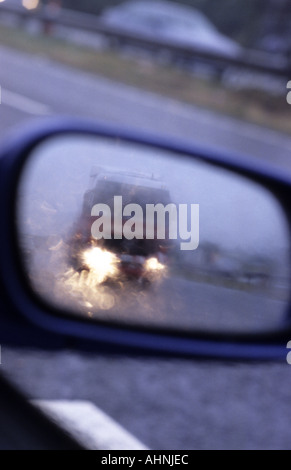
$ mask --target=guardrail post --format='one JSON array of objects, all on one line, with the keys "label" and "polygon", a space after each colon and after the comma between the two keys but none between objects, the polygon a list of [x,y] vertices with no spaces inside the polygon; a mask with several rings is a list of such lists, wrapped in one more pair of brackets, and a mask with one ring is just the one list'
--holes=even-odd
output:
[{"label": "guardrail post", "polygon": [[61,2],[56,0],[50,0],[43,6],[42,11],[43,15],[42,16],[43,30],[44,34],[48,35],[52,35],[53,29],[54,24],[56,19],[60,16],[61,10]]}]

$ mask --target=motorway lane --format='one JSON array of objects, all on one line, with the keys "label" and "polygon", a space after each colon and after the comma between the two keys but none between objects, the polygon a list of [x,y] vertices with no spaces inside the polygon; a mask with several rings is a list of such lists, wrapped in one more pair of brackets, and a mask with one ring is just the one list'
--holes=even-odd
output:
[{"label": "motorway lane", "polygon": [[290,386],[291,368],[286,364],[264,364],[224,363],[220,361],[170,360],[84,355],[71,351],[56,353],[13,351],[3,347],[2,360],[2,369],[34,398],[46,400],[83,400],[93,402],[135,436],[148,447],[155,450],[166,449],[196,450],[209,449],[290,449],[291,436],[290,425]]},{"label": "motorway lane", "polygon": [[[6,105],[2,104],[1,103],[0,110],[1,110],[0,115],[1,137],[4,137],[6,134],[8,132],[16,126],[21,125],[21,123],[25,123],[28,119],[28,115],[25,113],[23,113],[16,109]],[[5,114],[5,118],[4,120],[4,116]]]},{"label": "motorway lane", "polygon": [[[220,362],[176,361],[131,358],[87,356],[68,351],[60,354],[14,351],[3,347],[2,352],[2,369],[28,392],[32,398],[47,399],[69,399],[88,400],[99,406],[149,447],[155,449],[291,448],[290,411],[290,384],[291,370],[287,363],[277,364],[224,364]],[[5,89],[48,107],[52,115],[63,113],[75,116],[93,117],[110,122],[125,124],[124,109],[127,110],[126,125],[142,126],[146,130],[158,131],[167,134],[209,143],[237,151],[247,148],[258,157],[284,166],[290,171],[290,160],[288,148],[290,139],[271,132],[267,134],[248,125],[239,126],[236,122],[228,119],[217,120],[217,116],[150,95],[145,95],[123,86],[116,87],[106,80],[96,78],[55,65],[43,59],[39,60],[0,49],[0,82],[3,88],[3,104],[0,108],[1,127],[3,135],[18,124],[33,119],[42,119],[44,115],[21,110],[5,96]]]},{"label": "motorway lane", "polygon": [[[69,116],[91,118],[124,126],[184,139],[228,151],[250,155],[271,163],[282,166],[291,172],[290,145],[291,139],[274,131],[264,129],[204,110],[183,104],[167,98],[163,98],[149,92],[143,93],[131,87],[115,83],[105,78],[97,78],[87,73],[80,72],[65,66],[57,65],[43,57],[37,58],[0,48],[0,84],[2,88],[2,102],[6,102],[6,91],[15,93],[48,107],[52,115],[64,114]],[[5,129],[5,119],[1,118]],[[26,113],[30,118],[34,114]]]}]

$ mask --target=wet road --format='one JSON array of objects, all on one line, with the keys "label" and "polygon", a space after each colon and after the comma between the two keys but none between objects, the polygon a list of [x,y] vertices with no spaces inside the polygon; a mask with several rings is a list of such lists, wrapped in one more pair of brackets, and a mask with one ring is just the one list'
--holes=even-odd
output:
[{"label": "wet road", "polygon": [[[86,399],[96,404],[152,449],[228,449],[291,448],[290,409],[291,368],[286,364],[254,364],[189,361],[176,361],[134,358],[87,356],[70,351],[59,354],[15,351],[2,347],[2,369],[27,391],[31,397],[45,399]],[[2,135],[19,124],[32,119],[41,120],[44,116],[61,114],[94,118],[107,122],[142,128],[146,130],[197,141],[237,152],[246,151],[258,158],[277,164],[290,172],[291,168],[290,149],[290,139],[273,132],[269,132],[203,111],[121,86],[52,63],[43,58],[37,59],[0,48],[0,83],[2,87],[2,104],[0,108],[0,120]]]}]

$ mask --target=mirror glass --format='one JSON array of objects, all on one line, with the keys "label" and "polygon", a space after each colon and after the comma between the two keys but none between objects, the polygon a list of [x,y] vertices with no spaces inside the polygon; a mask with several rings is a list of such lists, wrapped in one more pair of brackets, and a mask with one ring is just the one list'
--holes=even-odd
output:
[{"label": "mirror glass", "polygon": [[66,315],[73,314],[94,320],[113,321],[132,325],[218,332],[263,332],[280,325],[284,318],[289,297],[290,273],[289,257],[290,253],[288,225],[280,205],[271,193],[264,188],[239,175],[201,161],[146,146],[90,136],[67,134],[49,139],[35,149],[24,169],[19,186],[17,209],[17,225],[22,258],[32,289],[47,302],[62,309]]}]

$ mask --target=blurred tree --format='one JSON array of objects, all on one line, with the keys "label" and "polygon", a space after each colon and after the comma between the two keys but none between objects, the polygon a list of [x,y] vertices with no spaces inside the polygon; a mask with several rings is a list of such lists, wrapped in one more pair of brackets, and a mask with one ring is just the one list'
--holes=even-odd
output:
[{"label": "blurred tree", "polygon": [[260,33],[263,35],[281,38],[290,46],[291,42],[291,5],[289,0],[267,0]]}]

